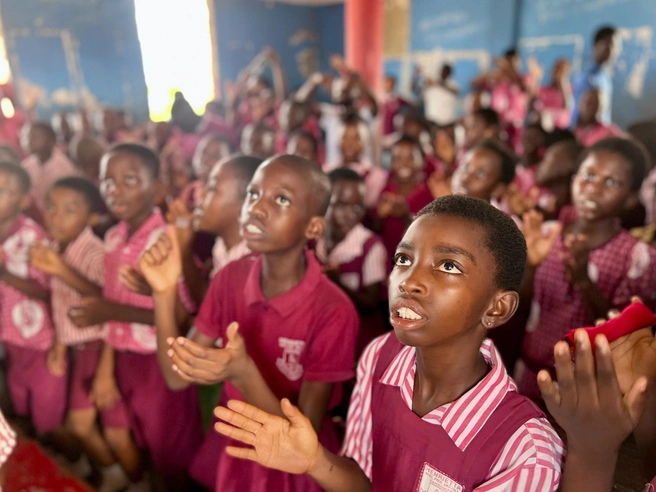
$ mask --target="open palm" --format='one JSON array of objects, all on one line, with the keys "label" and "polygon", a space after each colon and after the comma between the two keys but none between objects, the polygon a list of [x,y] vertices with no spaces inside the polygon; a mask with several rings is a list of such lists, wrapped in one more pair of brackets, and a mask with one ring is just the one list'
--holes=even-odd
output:
[{"label": "open palm", "polygon": [[289,473],[298,474],[306,473],[316,460],[321,448],[316,434],[309,420],[294,406],[286,398],[281,401],[281,408],[287,419],[270,414],[242,401],[232,400],[228,403],[228,408],[218,407],[215,411],[215,416],[228,423],[218,422],[214,428],[221,434],[253,447],[251,448],[228,446],[226,451],[232,456],[253,461],[263,466]]},{"label": "open palm", "polygon": [[541,264],[547,257],[553,248],[554,244],[561,232],[562,228],[558,223],[545,235],[542,229],[543,221],[543,216],[538,212],[533,210],[523,214],[523,225],[522,230],[527,246],[527,255],[529,266],[536,267]]}]

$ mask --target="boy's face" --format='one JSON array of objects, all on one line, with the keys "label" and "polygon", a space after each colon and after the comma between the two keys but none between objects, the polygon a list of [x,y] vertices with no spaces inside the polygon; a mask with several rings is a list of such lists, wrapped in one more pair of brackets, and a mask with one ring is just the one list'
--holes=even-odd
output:
[{"label": "boy's face", "polygon": [[349,124],[345,128],[341,143],[341,151],[344,162],[358,162],[364,149],[364,146],[359,133],[357,125]]},{"label": "boy's face", "polygon": [[494,152],[487,149],[478,148],[471,151],[466,154],[464,165],[464,170],[461,179],[461,184],[467,195],[489,201],[494,197],[498,196],[502,191],[503,185],[500,181],[502,172],[499,158]]},{"label": "boy's face", "polygon": [[480,226],[462,218],[446,215],[420,217],[411,224],[396,251],[393,268],[389,280],[390,321],[399,340],[405,345],[423,347],[453,342],[463,337],[473,336],[481,337],[485,328],[481,321],[489,309],[496,306],[493,300],[498,289],[495,285],[496,262],[491,252],[481,245],[486,244],[486,231]]},{"label": "boy's face", "polygon": [[524,148],[524,154],[534,154],[540,151],[540,149],[544,146],[545,140],[543,133],[538,129],[534,127],[529,127],[524,130],[522,138],[522,144]]},{"label": "boy's face", "polygon": [[66,188],[53,188],[48,192],[45,202],[44,222],[50,237],[61,244],[68,244],[77,238],[88,225],[92,225],[98,217],[90,212],[89,206],[83,194],[77,191]]},{"label": "boy's face", "polygon": [[617,216],[624,210],[630,197],[634,194],[631,190],[632,180],[631,168],[624,158],[617,154],[605,151],[592,152],[582,163],[574,178],[572,186],[572,200],[579,218],[589,221],[594,221]]},{"label": "boy's face", "polygon": [[20,212],[28,208],[30,203],[29,194],[21,192],[19,179],[14,175],[5,171],[0,171],[0,222],[15,218]]},{"label": "boy's face", "polygon": [[229,161],[223,161],[213,167],[203,191],[203,195],[201,201],[198,228],[203,231],[220,235],[229,227],[238,223],[241,209],[244,199],[245,184],[243,178],[235,170],[233,165],[229,165]]},{"label": "boy's face", "polygon": [[493,138],[495,135],[494,127],[488,127],[482,117],[476,114],[469,114],[464,118],[465,142],[466,146],[472,146],[486,138]]},{"label": "boy's face", "polygon": [[31,127],[28,134],[28,147],[31,154],[42,154],[51,152],[55,144],[54,140],[43,130],[37,127]]},{"label": "boy's face", "polygon": [[555,197],[557,210],[561,208],[569,203],[571,199],[571,186],[572,178],[575,172],[576,156],[572,155],[566,143],[559,143],[553,145],[546,150],[545,155],[538,167],[536,175],[537,185],[548,188]]},{"label": "boy's face", "polygon": [[199,148],[194,156],[192,164],[194,173],[197,178],[204,183],[207,181],[209,172],[217,162],[229,154],[229,150],[224,142],[219,141],[215,139],[209,139],[201,146]]},{"label": "boy's face", "polygon": [[338,242],[344,239],[351,230],[364,219],[366,212],[364,204],[364,184],[352,181],[338,181],[333,184],[333,188],[331,196],[330,205],[326,214],[326,221],[330,228],[330,232],[333,239]]},{"label": "boy's face", "polygon": [[136,218],[146,214],[150,214],[154,206],[156,191],[156,181],[146,167],[140,162],[139,158],[131,154],[122,152],[114,153],[110,152],[104,156],[101,162],[101,169],[100,174],[102,195],[110,212],[119,220],[131,221]]},{"label": "boy's face", "polygon": [[405,183],[412,182],[415,178],[417,174],[418,166],[416,161],[418,149],[412,145],[404,143],[399,143],[392,148],[392,157],[391,170],[397,181],[401,183]]},{"label": "boy's face", "polygon": [[256,172],[247,189],[247,196],[242,207],[240,220],[241,234],[250,250],[259,253],[275,253],[287,251],[321,235],[324,228],[324,217],[312,216],[315,205],[315,198],[303,175],[280,159],[276,159],[262,166]]},{"label": "boy's face", "polygon": [[302,136],[294,136],[290,141],[288,147],[288,153],[294,155],[316,162],[318,158],[314,144],[314,143],[307,138]]}]

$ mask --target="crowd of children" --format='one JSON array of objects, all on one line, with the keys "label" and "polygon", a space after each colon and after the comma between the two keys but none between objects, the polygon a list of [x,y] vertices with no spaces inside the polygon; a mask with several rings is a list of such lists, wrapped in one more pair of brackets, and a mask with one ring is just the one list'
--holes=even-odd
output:
[{"label": "crowd of children", "polygon": [[[0,147],[0,336],[10,408],[3,408],[20,438],[33,437],[66,459],[72,470],[104,492],[162,490],[272,491],[349,490],[506,491],[609,490],[620,443],[633,431],[646,459],[644,484],[656,474],[650,459],[656,452],[653,384],[656,373],[653,334],[644,329],[635,343],[595,340],[595,360],[588,339],[577,335],[575,362],[561,340],[571,329],[588,326],[639,297],[650,309],[656,308],[656,255],[653,219],[653,162],[642,144],[603,118],[600,89],[591,83],[572,97],[567,60],[558,60],[549,83],[540,86],[541,68],[533,61],[524,75],[514,49],[497,59],[494,69],[474,79],[463,118],[455,119],[459,88],[451,79],[453,67],[446,65],[435,78],[416,72],[424,108],[395,94],[395,81],[388,77],[381,100],[341,57],[332,57],[333,74],[315,74],[289,95],[279,58],[266,48],[226,90],[224,102],[211,102],[199,117],[180,93],[176,94],[171,121],[131,127],[124,112],[105,110],[96,132],[80,112],[74,126],[60,113],[52,124],[30,121],[23,129],[23,148]],[[0,414],[0,486],[16,436]],[[202,393],[209,394],[211,408],[217,407],[211,428],[202,424]],[[610,42],[606,31],[595,38],[602,60]],[[274,83],[260,75],[268,64]],[[321,89],[330,102],[318,102]]]}]

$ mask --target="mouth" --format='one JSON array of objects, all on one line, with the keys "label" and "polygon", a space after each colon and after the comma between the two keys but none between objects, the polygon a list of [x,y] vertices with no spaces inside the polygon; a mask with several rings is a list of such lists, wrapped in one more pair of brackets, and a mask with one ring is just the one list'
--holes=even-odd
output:
[{"label": "mouth", "polygon": [[592,213],[597,211],[599,207],[598,203],[592,200],[588,199],[583,199],[578,202],[578,207],[579,211],[583,212]]},{"label": "mouth", "polygon": [[263,227],[251,220],[249,220],[242,225],[241,230],[242,237],[246,240],[255,240],[261,238],[265,235],[265,231]]},{"label": "mouth", "polygon": [[110,209],[113,213],[115,215],[119,216],[123,216],[127,213],[128,209],[128,205],[122,202],[114,202],[109,204],[108,204]]},{"label": "mouth", "polygon": [[399,178],[406,179],[410,178],[412,176],[413,172],[411,169],[407,168],[402,168],[397,171],[397,175]]},{"label": "mouth", "polygon": [[390,314],[390,322],[395,329],[406,331],[410,331],[416,329],[425,323],[427,319],[421,308],[417,303],[410,300],[402,300],[394,305]]}]

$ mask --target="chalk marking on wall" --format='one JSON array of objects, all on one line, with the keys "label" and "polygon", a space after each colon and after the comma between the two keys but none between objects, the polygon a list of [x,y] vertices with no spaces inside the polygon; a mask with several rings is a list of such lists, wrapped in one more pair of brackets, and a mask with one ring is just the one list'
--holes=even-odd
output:
[{"label": "chalk marking on wall", "polygon": [[643,26],[631,29],[627,29],[623,28],[619,30],[620,38],[622,41],[622,50],[619,55],[620,57],[624,52],[623,45],[628,41],[634,41],[641,49],[640,55],[630,68],[625,83],[625,90],[635,99],[640,99],[643,95],[646,76],[649,66],[649,62],[652,57],[652,49],[653,29],[649,26]]},{"label": "chalk marking on wall", "polygon": [[582,66],[585,41],[584,37],[579,34],[571,34],[569,35],[550,36],[530,37],[521,38],[518,43],[521,52],[530,55],[537,49],[542,49],[557,45],[572,45],[574,48],[574,56],[572,60],[571,59],[573,72],[578,72]]}]

